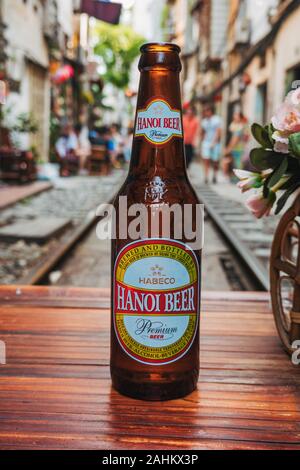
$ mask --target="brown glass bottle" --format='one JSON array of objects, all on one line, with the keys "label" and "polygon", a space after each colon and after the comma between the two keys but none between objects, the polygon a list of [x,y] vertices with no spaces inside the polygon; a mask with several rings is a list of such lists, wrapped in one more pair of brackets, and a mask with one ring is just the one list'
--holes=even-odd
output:
[{"label": "brown glass bottle", "polygon": [[[199,330],[201,250],[186,250],[187,239],[175,239],[174,222],[171,217],[170,237],[165,239],[160,226],[158,238],[151,238],[150,229],[142,240],[124,239],[118,237],[120,208],[120,196],[126,196],[128,207],[134,204],[144,204],[149,212],[157,207],[189,204],[195,207],[199,202],[187,176],[184,151],[179,73],[181,69],[178,45],[153,43],[142,46],[139,67],[141,74],[131,162],[128,176],[115,201],[117,239],[112,241],[112,316],[111,339],[111,372],[113,387],[124,395],[147,400],[167,400],[184,396],[196,389],[199,372]],[[128,225],[133,217],[127,217]]]}]

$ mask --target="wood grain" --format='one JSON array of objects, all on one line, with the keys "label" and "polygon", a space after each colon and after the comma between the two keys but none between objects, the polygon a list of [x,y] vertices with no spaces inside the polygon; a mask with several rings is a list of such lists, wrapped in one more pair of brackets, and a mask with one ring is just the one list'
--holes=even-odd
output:
[{"label": "wood grain", "polygon": [[31,287],[0,287],[0,340],[5,341],[7,350],[7,365],[0,367],[0,449],[186,449],[257,449],[268,450],[300,449],[300,381],[299,368],[292,365],[289,358],[282,349],[274,327],[267,293],[204,293],[201,324],[201,372],[198,390],[184,399],[161,403],[147,403],[123,397],[111,389],[109,370],[109,331],[110,317],[109,304],[110,294],[108,290],[65,288]]}]

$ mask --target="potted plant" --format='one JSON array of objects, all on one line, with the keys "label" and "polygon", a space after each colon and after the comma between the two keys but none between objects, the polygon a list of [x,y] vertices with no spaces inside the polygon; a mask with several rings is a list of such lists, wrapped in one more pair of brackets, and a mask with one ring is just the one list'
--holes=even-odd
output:
[{"label": "potted plant", "polygon": [[270,124],[264,126],[253,124],[252,133],[259,146],[251,151],[250,159],[255,171],[251,172],[240,170],[235,170],[235,174],[240,180],[238,185],[243,192],[253,189],[255,190],[246,201],[246,205],[257,218],[270,215],[274,211],[276,215],[282,211],[290,197],[294,194],[294,202],[288,209],[279,223],[275,234],[272,248],[270,264],[270,281],[273,312],[279,335],[286,350],[291,354],[298,345],[294,342],[300,340],[300,217],[300,195],[297,191],[300,187],[300,88],[290,92],[283,103],[277,111]]},{"label": "potted plant", "polygon": [[38,130],[38,126],[32,115],[27,113],[22,113],[17,116],[13,124],[7,124],[11,110],[9,108],[0,121],[5,121],[7,138],[5,143],[5,147],[1,148],[0,159],[0,164],[1,178],[5,180],[14,180],[22,183],[31,181],[36,179],[36,161],[37,157],[36,152],[32,151],[32,148],[28,149],[25,151],[20,150],[19,139],[18,139],[21,134],[35,134]]}]

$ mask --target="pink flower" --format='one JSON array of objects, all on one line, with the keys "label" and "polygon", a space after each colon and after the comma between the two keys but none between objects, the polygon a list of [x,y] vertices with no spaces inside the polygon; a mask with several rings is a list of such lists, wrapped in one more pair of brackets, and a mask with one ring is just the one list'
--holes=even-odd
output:
[{"label": "pink flower", "polygon": [[300,111],[294,106],[286,102],[280,106],[275,115],[272,119],[272,123],[275,129],[280,132],[282,137],[288,137],[290,134],[300,132]]},{"label": "pink flower", "polygon": [[274,192],[270,191],[269,195],[266,199],[262,193],[252,195],[247,199],[246,204],[246,205],[250,210],[255,217],[259,219],[263,217],[264,216],[269,216],[272,208],[276,199],[276,196]]},{"label": "pink flower", "polygon": [[241,190],[243,193],[253,188],[256,188],[261,187],[262,183],[262,176],[258,173],[256,173],[248,171],[236,169],[234,170],[233,170],[236,177],[240,179],[240,181],[237,185]]},{"label": "pink flower", "polygon": [[287,96],[285,100],[285,103],[289,105],[293,106],[299,109],[300,109],[300,87],[298,87],[298,88],[290,92]]}]

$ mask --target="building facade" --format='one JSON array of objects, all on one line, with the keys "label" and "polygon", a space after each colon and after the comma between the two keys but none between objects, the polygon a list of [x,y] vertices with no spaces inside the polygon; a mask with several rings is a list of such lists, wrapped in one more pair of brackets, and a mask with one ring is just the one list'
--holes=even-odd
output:
[{"label": "building facade", "polygon": [[[164,6],[164,1],[158,0],[143,0],[143,2],[134,2],[128,14],[128,24],[136,33],[145,38],[145,41],[150,42],[158,42],[163,41],[164,38],[161,26],[161,19]],[[130,88],[137,93],[140,76],[138,65],[139,57],[132,66],[131,81]],[[144,21],[140,21],[142,17]]]},{"label": "building facade", "polygon": [[[145,42],[160,42],[164,40],[164,37],[161,25],[161,20],[165,3],[164,0],[146,0],[138,1],[123,1],[123,6],[121,19],[121,23],[131,28],[138,35],[143,38]],[[120,124],[124,129],[133,126],[134,114],[136,107],[138,90],[140,78],[140,73],[138,69],[139,55],[131,66],[130,81],[128,90],[118,90],[109,83],[105,85],[104,92],[107,97],[106,104],[111,107],[111,111],[106,111],[103,118],[105,124],[116,123]]]},{"label": "building facade", "polygon": [[225,56],[226,48],[226,39],[230,0],[168,0],[166,4],[168,11],[167,18],[165,22],[166,38],[179,44],[182,50],[183,76],[183,94],[185,102],[196,101],[197,97],[204,95],[210,91],[221,80],[222,70],[222,62]]},{"label": "building facade", "polygon": [[50,83],[48,71],[49,64],[48,45],[43,29],[44,23],[45,6],[43,2],[30,0],[23,2],[16,0],[2,0],[2,7],[3,21],[6,25],[7,53],[8,57],[6,67],[9,93],[7,99],[6,109],[11,110],[7,116],[7,121],[13,121],[22,113],[30,113],[38,123],[39,130],[35,136],[23,135],[18,137],[18,143],[23,149],[27,149],[34,144],[41,155],[46,155],[48,150],[47,146],[48,127],[50,108]]},{"label": "building facade", "polygon": [[7,58],[5,66],[6,81],[8,85],[8,92],[5,107],[5,118],[8,125],[14,122],[21,116],[31,116],[33,121],[37,123],[37,132],[31,134],[23,132],[15,136],[15,144],[22,149],[34,149],[39,158],[44,161],[48,159],[49,155],[50,121],[53,93],[52,68],[53,62],[57,61],[62,65],[68,52],[74,32],[74,7],[73,0],[1,0],[2,11],[2,21],[6,25],[5,32]]},{"label": "building facade", "polygon": [[215,99],[216,94],[222,94],[222,114],[226,132],[225,137],[229,138],[228,127],[235,109],[241,109],[249,122],[258,122],[262,124],[268,122],[291,87],[294,80],[300,79],[300,50],[297,39],[297,27],[300,23],[300,3],[292,0],[250,0],[233,0],[231,6],[228,27],[228,46],[226,54],[226,61],[223,65],[223,79],[220,90],[215,89],[209,98]]},{"label": "building facade", "polygon": [[183,77],[183,93],[185,101],[191,101],[199,106],[199,112],[205,103],[213,103],[222,118],[224,130],[223,135],[224,146],[230,137],[229,126],[235,110],[241,110],[250,122],[267,123],[295,81],[300,80],[300,48],[298,38],[298,30],[300,22],[300,1],[293,0],[165,0],[168,10],[164,24],[165,38],[178,43],[182,47]]}]

